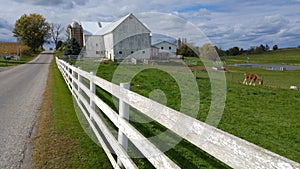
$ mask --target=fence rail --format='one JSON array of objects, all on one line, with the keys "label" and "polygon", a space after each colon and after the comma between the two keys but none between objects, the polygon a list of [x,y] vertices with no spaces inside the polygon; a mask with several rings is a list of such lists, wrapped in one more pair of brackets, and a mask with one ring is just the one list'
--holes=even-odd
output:
[{"label": "fence rail", "polygon": [[[114,168],[138,168],[127,153],[127,143],[128,139],[132,142],[137,149],[142,153],[144,157],[148,159],[155,168],[181,168],[176,164],[140,133],[128,122],[128,110],[129,106],[138,110],[196,146],[233,168],[296,168],[300,169],[300,164],[234,136],[221,130],[204,123],[193,118],[149,99],[124,88],[124,83],[119,86],[94,75],[96,74],[86,72],[69,64],[62,60],[56,58],[56,62],[69,88],[88,122],[102,147],[106,153]],[[96,86],[99,87],[119,99],[119,112],[115,111],[110,107],[95,94]],[[96,106],[100,109],[119,130],[118,138],[115,138],[103,121],[95,111]],[[88,89],[83,83],[83,78],[88,80],[90,85]],[[117,160],[111,155],[111,150],[118,156]],[[89,98],[87,99],[83,96],[83,92]],[[97,130],[100,129],[101,133]]]}]

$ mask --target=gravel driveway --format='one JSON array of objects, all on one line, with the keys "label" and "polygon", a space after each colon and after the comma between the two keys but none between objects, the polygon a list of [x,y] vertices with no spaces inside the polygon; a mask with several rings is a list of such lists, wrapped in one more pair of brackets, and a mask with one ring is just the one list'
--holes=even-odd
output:
[{"label": "gravel driveway", "polygon": [[0,169],[13,168],[13,169],[26,168],[31,168],[31,154],[29,141],[39,113],[39,108],[41,104],[43,93],[45,89],[49,65],[52,58],[52,53],[41,53],[36,59],[31,62],[0,72]]}]

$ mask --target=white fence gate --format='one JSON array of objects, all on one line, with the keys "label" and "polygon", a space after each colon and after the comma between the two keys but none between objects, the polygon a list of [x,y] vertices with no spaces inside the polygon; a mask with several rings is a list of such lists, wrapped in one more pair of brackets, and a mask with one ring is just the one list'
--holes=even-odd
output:
[{"label": "white fence gate", "polygon": [[[275,168],[296,168],[300,169],[300,164],[267,150],[239,138],[214,127],[208,125],[191,117],[144,97],[129,90],[126,84],[119,86],[98,77],[93,73],[86,72],[69,64],[62,60],[56,58],[56,62],[73,96],[76,100],[78,105],[81,109],[90,126],[108,157],[114,168],[138,168],[126,152],[128,138],[134,145],[151,163],[156,168],[180,168],[162,152],[149,141],[128,122],[128,106],[133,107],[172,131],[226,164],[231,167],[248,169],[251,168],[264,168],[268,169]],[[119,113],[116,112],[99,98],[95,93],[96,86],[97,86],[119,99]],[[119,130],[118,138],[115,138],[103,121],[95,111],[96,106],[100,109]],[[83,77],[88,80],[91,88],[87,88],[82,82]],[[118,158],[117,160],[111,155],[110,147],[115,152]],[[105,138],[102,138],[100,133],[98,133],[97,128],[100,129]],[[83,91],[88,98],[88,100],[82,95]],[[152,110],[149,110],[149,105],[152,105]],[[187,135],[185,131],[190,131]],[[151,154],[159,154],[154,156]]]}]

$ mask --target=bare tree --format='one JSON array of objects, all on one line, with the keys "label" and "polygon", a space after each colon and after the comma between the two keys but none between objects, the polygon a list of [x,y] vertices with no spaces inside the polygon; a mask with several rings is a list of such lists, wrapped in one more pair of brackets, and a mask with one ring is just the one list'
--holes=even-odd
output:
[{"label": "bare tree", "polygon": [[63,26],[60,24],[55,23],[51,23],[51,30],[50,28],[51,32],[51,36],[54,42],[56,47],[57,47],[57,44],[60,39],[60,36],[63,31]]}]

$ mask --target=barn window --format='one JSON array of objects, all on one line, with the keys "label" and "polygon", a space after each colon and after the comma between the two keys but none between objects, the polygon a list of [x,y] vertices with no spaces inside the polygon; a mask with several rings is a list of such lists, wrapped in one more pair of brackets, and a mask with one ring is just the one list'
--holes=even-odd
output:
[{"label": "barn window", "polygon": [[96,51],[96,54],[100,54],[100,51]]},{"label": "barn window", "polygon": [[171,50],[171,46],[169,46],[169,50]]},{"label": "barn window", "polygon": [[122,51],[119,51],[119,54],[122,54]]},{"label": "barn window", "polygon": [[97,42],[96,45],[97,46],[98,46]]},{"label": "barn window", "polygon": [[161,47],[161,50],[165,49],[163,48],[165,47]]},{"label": "barn window", "polygon": [[145,51],[142,51],[143,54],[145,54]]}]

